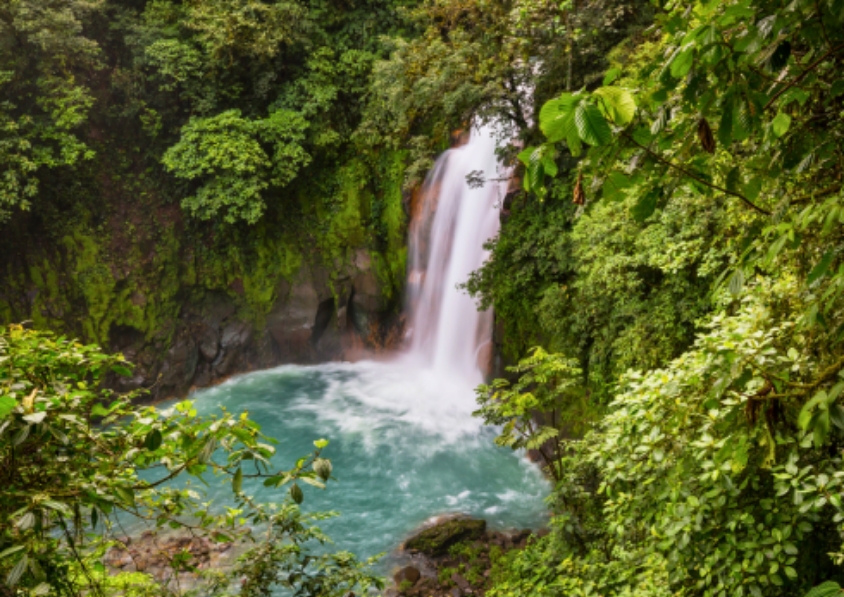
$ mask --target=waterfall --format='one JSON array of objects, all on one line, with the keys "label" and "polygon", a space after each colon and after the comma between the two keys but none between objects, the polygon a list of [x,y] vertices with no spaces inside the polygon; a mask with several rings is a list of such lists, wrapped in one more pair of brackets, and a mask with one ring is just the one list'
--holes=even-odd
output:
[{"label": "waterfall", "polygon": [[[499,165],[496,155],[495,129],[491,125],[472,129],[468,143],[445,152],[439,157],[414,202],[409,239],[408,311],[408,338],[410,355],[432,369],[435,373],[473,385],[481,382],[491,360],[492,312],[479,312],[473,299],[457,286],[467,281],[471,272],[478,269],[489,256],[483,245],[497,233],[499,226],[498,204],[506,192],[509,171]],[[470,173],[474,177],[480,174],[486,182],[481,187],[468,186],[467,177]]]}]

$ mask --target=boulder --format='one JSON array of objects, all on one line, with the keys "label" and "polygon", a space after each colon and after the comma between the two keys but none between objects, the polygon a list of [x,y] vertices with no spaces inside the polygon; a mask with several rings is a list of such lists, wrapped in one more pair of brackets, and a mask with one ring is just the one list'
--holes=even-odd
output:
[{"label": "boulder", "polygon": [[460,574],[455,572],[451,577],[451,581],[464,593],[471,592],[472,588],[469,582]]},{"label": "boulder", "polygon": [[461,541],[477,539],[483,535],[486,530],[486,521],[482,520],[460,517],[455,517],[446,520],[424,529],[407,540],[404,545],[405,550],[417,551],[432,557],[445,555],[449,547]]},{"label": "boulder", "polygon": [[416,568],[412,566],[406,566],[395,573],[394,578],[396,585],[400,585],[404,582],[409,582],[411,586],[416,584],[419,580],[421,576],[420,571]]}]

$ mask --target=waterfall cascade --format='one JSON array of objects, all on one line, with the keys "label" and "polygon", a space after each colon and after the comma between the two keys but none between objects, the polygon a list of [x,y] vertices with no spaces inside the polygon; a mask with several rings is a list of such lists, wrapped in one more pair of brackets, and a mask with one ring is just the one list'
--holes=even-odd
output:
[{"label": "waterfall cascade", "polygon": [[[499,224],[498,204],[506,192],[509,172],[497,162],[494,128],[488,126],[473,129],[467,144],[442,153],[428,177],[414,206],[409,239],[408,320],[408,339],[410,356],[433,369],[435,373],[473,385],[480,383],[491,358],[492,313],[478,311],[474,300],[457,286],[468,280],[470,273],[480,267],[489,255],[483,245],[498,232]],[[466,177],[480,174],[486,183],[479,187],[470,187]]]},{"label": "waterfall cascade", "polygon": [[[507,177],[507,171],[498,169],[492,129],[473,130],[469,144],[447,151],[437,162],[415,204],[410,236],[409,333],[407,354],[386,362],[368,361],[328,363],[307,367],[288,365],[235,378],[197,394],[197,407],[211,413],[221,405],[231,410],[248,410],[269,436],[278,438],[277,463],[288,463],[311,450],[314,438],[325,437],[332,440],[325,453],[333,462],[339,488],[323,492],[306,487],[308,509],[341,511],[342,516],[320,524],[341,546],[364,558],[393,548],[430,517],[455,511],[486,519],[492,529],[538,527],[546,522],[545,498],[550,488],[538,468],[511,451],[493,446],[494,429],[486,428],[472,413],[477,407],[473,389],[482,381],[481,356],[491,339],[491,313],[479,313],[472,299],[456,287],[487,259],[482,245],[497,232],[499,221],[497,204],[507,190],[504,183],[489,180]],[[259,499],[275,501],[278,489],[265,487],[259,479],[245,478],[243,489]],[[466,175],[481,170],[488,183],[480,188],[469,188]],[[218,495],[223,504],[230,491],[226,486]],[[380,571],[388,572],[389,559]]]}]

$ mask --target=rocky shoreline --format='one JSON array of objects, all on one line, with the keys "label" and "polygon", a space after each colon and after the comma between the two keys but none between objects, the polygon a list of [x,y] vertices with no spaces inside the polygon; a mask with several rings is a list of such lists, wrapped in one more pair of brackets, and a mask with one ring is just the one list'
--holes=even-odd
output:
[{"label": "rocky shoreline", "polygon": [[524,548],[533,536],[541,536],[548,531],[519,530],[508,532],[489,530],[485,520],[472,518],[461,515],[450,515],[440,517],[407,539],[399,549],[395,560],[400,564],[392,575],[393,584],[384,591],[385,597],[450,597],[483,596],[494,580],[497,565],[511,550]]},{"label": "rocky shoreline", "polygon": [[[238,550],[237,545],[229,542],[217,543],[206,538],[185,533],[172,532],[163,534],[148,530],[135,537],[123,537],[106,553],[105,562],[108,569],[115,574],[123,572],[143,572],[149,574],[159,582],[184,588],[193,586],[202,571],[230,566],[242,550]],[[172,565],[177,559],[182,562],[179,571]]]},{"label": "rocky shoreline", "polygon": [[[516,530],[507,532],[487,529],[487,521],[453,513],[435,518],[407,539],[397,550],[393,557],[395,564],[391,577],[392,582],[383,592],[384,597],[483,597],[494,580],[496,567],[509,551],[524,548],[531,538],[542,536],[547,531]],[[111,573],[130,572],[146,572],[160,582],[177,585],[183,588],[194,586],[202,571],[231,566],[242,549],[232,543],[216,543],[207,539],[182,533],[159,533],[146,531],[136,537],[123,537],[106,554],[105,563]],[[171,564],[176,557],[184,559],[182,571],[176,572]]]}]

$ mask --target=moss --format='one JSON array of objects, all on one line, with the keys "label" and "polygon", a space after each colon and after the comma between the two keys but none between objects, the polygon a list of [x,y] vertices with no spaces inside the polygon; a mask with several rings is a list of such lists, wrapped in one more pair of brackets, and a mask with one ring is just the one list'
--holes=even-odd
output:
[{"label": "moss", "polygon": [[293,281],[305,263],[318,266],[329,273],[329,287],[338,289],[358,250],[368,250],[385,306],[399,297],[405,274],[404,219],[401,192],[404,155],[399,151],[354,156],[341,165],[323,165],[299,182],[287,196],[279,197],[258,225],[250,227],[194,225],[174,217],[172,200],[156,199],[155,177],[140,178],[127,171],[120,183],[112,176],[110,192],[147,197],[151,206],[142,210],[129,208],[113,219],[97,210],[99,186],[91,182],[89,203],[76,202],[72,218],[56,213],[47,218],[47,229],[40,238],[21,236],[22,241],[29,244],[22,264],[0,263],[0,322],[31,320],[36,326],[78,336],[107,346],[111,330],[117,325],[135,328],[147,338],[167,344],[180,324],[180,314],[185,303],[200,304],[210,292],[224,292],[238,309],[238,317],[260,329],[277,299],[282,280]]},{"label": "moss", "polygon": [[429,556],[437,556],[444,555],[451,546],[459,542],[480,538],[486,530],[486,520],[459,518],[454,518],[423,530],[405,542],[406,549],[419,551]]},{"label": "moss", "polygon": [[444,567],[439,570],[437,574],[438,581],[440,585],[446,587],[450,587],[454,585],[452,578],[454,574],[459,572],[458,568],[452,567]]}]

